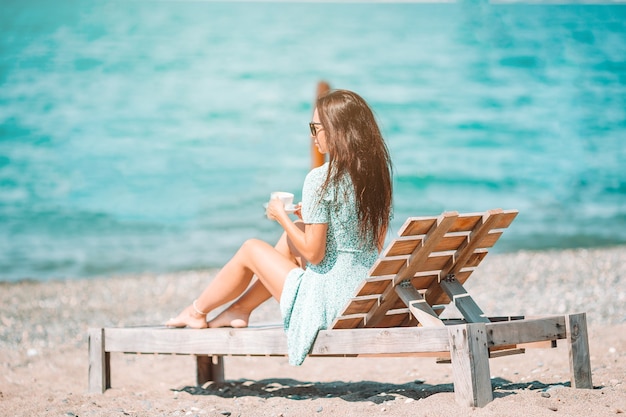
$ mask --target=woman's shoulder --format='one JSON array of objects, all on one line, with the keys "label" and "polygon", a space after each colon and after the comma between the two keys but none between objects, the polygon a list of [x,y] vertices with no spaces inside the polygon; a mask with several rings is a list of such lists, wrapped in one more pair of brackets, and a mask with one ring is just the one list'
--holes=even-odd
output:
[{"label": "woman's shoulder", "polygon": [[307,174],[306,179],[309,182],[317,182],[324,181],[327,175],[328,169],[328,162],[327,162],[322,165],[318,167],[314,168]]},{"label": "woman's shoulder", "polygon": [[309,173],[309,175],[317,175],[324,174],[324,175],[328,172],[329,166],[329,162],[326,162],[320,166],[313,168]]}]

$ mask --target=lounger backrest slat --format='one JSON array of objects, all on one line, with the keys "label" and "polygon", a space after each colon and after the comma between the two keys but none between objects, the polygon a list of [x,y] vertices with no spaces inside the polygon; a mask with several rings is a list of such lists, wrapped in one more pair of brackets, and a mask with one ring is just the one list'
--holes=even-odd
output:
[{"label": "lounger backrest slat", "polygon": [[[354,297],[333,324],[333,328],[374,327],[387,327],[419,324],[396,294],[395,286],[403,282],[408,282],[425,297],[430,306],[447,304],[451,301],[438,283],[451,274],[462,284],[468,279],[500,237],[504,229],[508,227],[517,215],[518,211],[498,209],[480,213],[459,214],[455,212],[446,212],[436,217],[412,217],[407,219],[398,232],[398,237],[392,240],[372,267],[368,277],[359,286]],[[438,309],[438,315],[443,309]]]}]

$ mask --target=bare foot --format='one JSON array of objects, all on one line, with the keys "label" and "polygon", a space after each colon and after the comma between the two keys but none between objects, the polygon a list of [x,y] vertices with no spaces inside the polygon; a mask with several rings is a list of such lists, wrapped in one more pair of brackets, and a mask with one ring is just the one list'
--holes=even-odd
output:
[{"label": "bare foot", "polygon": [[181,312],[176,318],[172,318],[168,320],[165,324],[165,326],[178,328],[187,327],[198,329],[206,328],[207,326],[206,315],[201,315],[197,314],[192,306],[189,306]]},{"label": "bare foot", "polygon": [[208,327],[212,328],[225,327],[241,328],[248,327],[248,323],[250,314],[241,310],[234,306],[231,306],[222,312],[212,320],[208,322]]}]

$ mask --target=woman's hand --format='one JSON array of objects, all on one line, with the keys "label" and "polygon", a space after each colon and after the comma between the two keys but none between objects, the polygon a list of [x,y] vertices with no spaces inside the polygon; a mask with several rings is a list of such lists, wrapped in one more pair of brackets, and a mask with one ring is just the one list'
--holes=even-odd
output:
[{"label": "woman's hand", "polygon": [[[288,215],[281,201],[277,198],[275,199],[271,199],[266,210],[266,215],[268,219],[273,220],[277,220],[283,215]],[[301,202],[295,205],[295,209],[293,213],[300,219],[302,219],[301,210],[302,203]]]},{"label": "woman's hand", "polygon": [[295,205],[295,209],[294,213],[301,221],[302,219],[302,215],[301,210],[302,206],[302,202],[299,203]]},{"label": "woman's hand", "polygon": [[[304,231],[290,219],[282,202],[278,198],[269,200],[266,213],[268,219],[277,221],[285,230],[286,234],[302,257],[312,264],[317,264],[322,261],[325,255],[326,247],[326,236],[328,224],[324,223],[304,225]],[[298,203],[295,207],[294,214],[301,219],[301,215],[302,203]]]},{"label": "woman's hand", "polygon": [[281,200],[277,198],[273,198],[268,202],[268,206],[266,210],[266,215],[268,219],[273,220],[277,220],[282,217],[287,215],[283,204]]}]

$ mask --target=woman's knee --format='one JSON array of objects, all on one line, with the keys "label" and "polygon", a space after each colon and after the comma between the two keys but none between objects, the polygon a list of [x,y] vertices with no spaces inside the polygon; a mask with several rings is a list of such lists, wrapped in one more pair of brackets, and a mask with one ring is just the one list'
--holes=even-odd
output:
[{"label": "woman's knee", "polygon": [[243,243],[240,248],[240,252],[246,254],[252,254],[261,250],[265,250],[266,248],[272,246],[259,239],[254,238],[250,238]]}]

